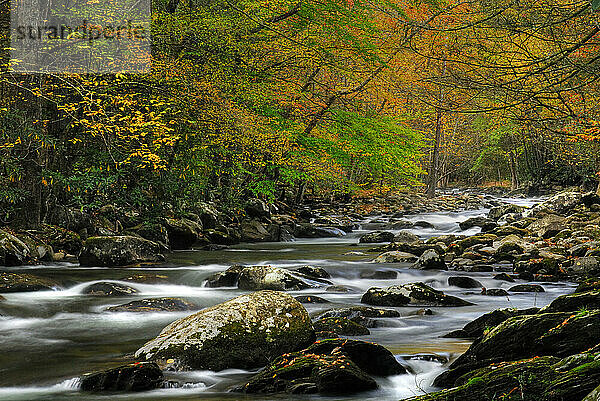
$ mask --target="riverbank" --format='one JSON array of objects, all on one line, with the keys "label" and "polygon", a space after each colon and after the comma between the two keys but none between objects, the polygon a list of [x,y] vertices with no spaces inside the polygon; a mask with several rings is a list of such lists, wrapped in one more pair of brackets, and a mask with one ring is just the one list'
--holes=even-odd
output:
[{"label": "riverbank", "polygon": [[[6,269],[4,273],[27,274],[54,281],[46,286],[60,291],[34,291],[30,286],[23,292],[4,293],[6,300],[0,303],[0,331],[4,331],[6,350],[20,349],[20,354],[7,353],[10,367],[1,385],[13,388],[9,399],[26,398],[32,383],[49,384],[41,391],[45,397],[74,397],[82,382],[73,379],[66,388],[50,390],[55,384],[89,371],[99,371],[137,360],[157,361],[162,378],[149,381],[144,397],[163,399],[237,397],[227,392],[250,382],[256,391],[327,392],[344,387],[340,369],[333,371],[329,386],[317,386],[323,376],[298,376],[292,390],[285,383],[260,387],[252,376],[265,362],[255,366],[233,361],[221,366],[202,365],[207,358],[176,354],[156,358],[138,350],[173,321],[197,310],[204,320],[207,307],[231,310],[220,304],[238,296],[277,289],[296,297],[284,302],[300,302],[311,318],[308,323],[321,339],[336,337],[373,341],[389,349],[407,373],[369,371],[351,351],[342,349],[342,356],[331,356],[331,351],[313,350],[295,356],[296,362],[309,361],[306,355],[320,355],[335,366],[358,366],[350,377],[363,377],[361,392],[344,397],[399,399],[435,390],[431,385],[434,378],[453,364],[479,335],[501,321],[488,321],[480,332],[463,329],[465,325],[485,313],[500,308],[514,308],[531,312],[576,288],[570,282],[593,274],[594,270],[579,269],[578,261],[596,259],[589,240],[594,233],[596,199],[575,195],[528,209],[535,201],[494,198],[479,194],[468,197],[477,200],[473,211],[458,211],[449,204],[468,204],[469,200],[439,201],[453,211],[435,211],[415,202],[420,212],[415,214],[375,202],[361,213],[353,204],[341,212],[326,205],[312,208],[306,222],[296,215],[296,223],[343,230],[331,223],[347,217],[354,231],[333,238],[300,238],[293,242],[241,244],[172,253],[165,262],[154,262],[127,268],[93,266],[87,267],[66,261]],[[274,349],[272,358],[306,347],[302,342]],[[549,215],[565,218],[557,224],[533,231]],[[387,252],[404,259],[388,263],[372,263]],[[30,374],[30,365],[55,367],[50,371]],[[543,261],[544,270],[536,267],[539,258],[557,260],[555,266]],[[452,297],[465,301],[465,306],[448,306]],[[429,289],[409,287],[422,281]],[[81,397],[104,397],[84,392]],[[281,374],[274,365],[271,376]],[[180,303],[163,299],[181,298]],[[201,352],[215,345],[197,348]],[[329,303],[313,303],[321,299]],[[248,361],[261,360],[255,356]]]}]

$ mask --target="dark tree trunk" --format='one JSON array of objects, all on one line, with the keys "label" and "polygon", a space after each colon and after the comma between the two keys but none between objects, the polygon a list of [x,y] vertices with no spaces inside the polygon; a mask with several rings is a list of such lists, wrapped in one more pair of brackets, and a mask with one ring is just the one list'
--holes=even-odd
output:
[{"label": "dark tree trunk", "polygon": [[442,130],[441,125],[442,112],[440,108],[437,111],[435,131],[435,137],[433,153],[429,175],[429,180],[427,190],[427,196],[431,198],[435,196],[435,192],[437,187],[439,176],[439,155],[440,151],[441,131]]}]

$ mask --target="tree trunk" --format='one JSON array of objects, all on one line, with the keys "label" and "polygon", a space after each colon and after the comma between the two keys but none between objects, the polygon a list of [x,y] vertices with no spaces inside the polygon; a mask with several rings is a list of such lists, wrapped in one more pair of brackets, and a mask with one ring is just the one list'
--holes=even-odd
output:
[{"label": "tree trunk", "polygon": [[510,156],[510,161],[511,183],[511,190],[517,190],[519,187],[519,183],[516,165],[515,156],[513,151],[511,150],[509,154]]},{"label": "tree trunk", "polygon": [[[439,105],[436,112],[435,140],[431,166],[429,174],[429,180],[427,190],[427,196],[431,198],[435,197],[435,193],[439,178],[439,173],[440,145],[442,134],[442,111],[445,93],[444,92],[443,86],[440,86],[440,90]],[[446,75],[447,63],[444,55],[442,78],[445,78]]]},{"label": "tree trunk", "polygon": [[436,118],[435,135],[434,148],[429,175],[429,179],[427,191],[427,196],[431,198],[435,197],[435,193],[439,177],[439,155],[441,136],[441,121],[442,113],[441,109],[438,109]]}]

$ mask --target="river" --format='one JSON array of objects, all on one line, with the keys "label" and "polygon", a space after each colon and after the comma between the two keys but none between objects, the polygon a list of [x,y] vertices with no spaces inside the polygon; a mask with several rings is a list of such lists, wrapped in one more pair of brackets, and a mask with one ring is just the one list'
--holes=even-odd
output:
[{"label": "river", "polygon": [[[138,299],[157,297],[182,297],[202,308],[226,301],[244,292],[233,288],[203,288],[203,282],[210,274],[224,270],[232,264],[267,264],[288,268],[306,265],[321,266],[330,273],[334,284],[349,287],[350,293],[328,293],[325,289],[296,291],[292,295],[319,295],[333,303],[305,305],[311,314],[327,309],[360,304],[361,295],[371,287],[422,281],[435,288],[475,303],[471,306],[456,308],[432,308],[433,315],[415,315],[416,307],[395,308],[402,314],[400,318],[382,319],[383,327],[371,328],[371,335],[354,337],[378,343],[388,348],[415,373],[379,379],[380,389],[346,398],[327,397],[326,399],[397,400],[432,391],[431,382],[446,367],[442,362],[405,358],[412,355],[435,354],[451,360],[470,347],[470,341],[439,337],[496,308],[526,308],[546,305],[556,297],[573,291],[573,283],[540,283],[547,292],[513,294],[509,297],[492,297],[479,295],[479,291],[448,286],[447,277],[454,275],[471,276],[488,288],[507,288],[515,284],[492,280],[492,273],[474,273],[413,270],[402,264],[375,265],[369,262],[378,254],[364,252],[374,244],[357,244],[360,235],[385,225],[386,216],[374,216],[359,223],[362,228],[344,237],[329,239],[300,240],[284,243],[241,244],[222,251],[185,251],[173,253],[164,266],[142,269],[86,268],[70,263],[19,267],[10,270],[51,277],[66,284],[63,290],[3,294],[7,300],[0,304],[0,400],[118,400],[291,399],[291,395],[273,396],[244,396],[226,391],[250,376],[253,372],[238,370],[167,373],[166,377],[184,383],[183,387],[163,389],[142,393],[95,395],[78,392],[78,378],[80,374],[116,366],[124,361],[123,355],[132,353],[148,340],[156,336],[164,326],[190,312],[147,313],[109,312],[105,308]],[[424,220],[433,224],[434,228],[419,228],[408,230],[424,238],[448,233],[475,234],[479,228],[461,231],[457,223],[487,213],[485,209],[455,213],[430,213],[406,216],[410,221]],[[97,281],[115,281],[135,287],[140,293],[130,297],[101,297],[82,294],[82,289]],[[167,276],[162,284],[139,284],[120,280],[135,273],[151,273]],[[393,269],[399,273],[396,280],[360,279],[360,273],[378,268]],[[530,206],[535,200],[502,199],[509,202]],[[510,266],[497,266],[498,272]]]}]

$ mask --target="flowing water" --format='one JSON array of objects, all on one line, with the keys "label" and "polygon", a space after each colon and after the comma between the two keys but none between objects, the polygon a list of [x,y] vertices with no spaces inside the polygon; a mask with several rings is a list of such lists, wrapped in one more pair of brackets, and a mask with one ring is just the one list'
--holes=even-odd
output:
[{"label": "flowing water", "polygon": [[[203,288],[203,280],[212,273],[224,270],[232,264],[268,264],[289,269],[307,264],[325,268],[332,276],[333,283],[351,289],[349,293],[335,293],[320,289],[291,292],[292,295],[319,295],[333,303],[305,305],[311,314],[335,307],[359,305],[362,294],[371,287],[422,281],[449,294],[475,302],[474,306],[455,308],[432,308],[433,315],[415,315],[416,307],[395,308],[403,315],[399,318],[382,319],[383,327],[372,328],[369,336],[352,337],[376,342],[390,349],[402,363],[409,366],[414,373],[379,379],[380,389],[349,398],[364,400],[396,400],[434,390],[430,382],[446,368],[441,362],[403,358],[418,354],[435,354],[451,360],[467,349],[470,341],[440,338],[444,333],[461,328],[464,324],[493,309],[509,307],[524,308],[546,305],[557,296],[573,291],[572,283],[541,283],[547,292],[514,294],[509,297],[482,297],[477,290],[466,290],[448,286],[447,277],[451,275],[467,275],[475,278],[488,288],[507,288],[513,284],[492,280],[492,273],[468,273],[412,270],[405,264],[375,265],[369,262],[378,254],[364,252],[374,245],[358,244],[358,239],[362,234],[386,224],[387,218],[380,216],[361,222],[361,229],[341,238],[305,240],[283,243],[241,244],[222,251],[185,251],[172,254],[166,266],[140,269],[84,268],[68,263],[16,268],[12,270],[51,277],[65,283],[65,290],[5,294],[6,301],[0,303],[0,400],[118,400],[289,399],[290,395],[276,396],[246,396],[228,393],[228,389],[249,377],[254,372],[239,370],[169,373],[167,377],[186,384],[179,387],[132,394],[89,395],[78,391],[78,376],[82,373],[113,367],[124,362],[123,355],[132,353],[169,323],[190,312],[146,313],[108,312],[105,308],[138,299],[156,297],[182,297],[203,309],[245,293],[234,288]],[[424,220],[432,223],[434,228],[408,230],[424,238],[449,233],[476,234],[477,228],[461,232],[457,223],[468,218],[485,214],[487,209],[455,213],[431,213],[407,216],[410,221]],[[112,281],[130,285],[140,293],[130,297],[100,297],[81,294],[85,287],[97,281]],[[167,284],[141,284],[121,281],[126,277],[137,273],[153,273],[168,276]],[[393,269],[399,273],[396,280],[360,279],[360,273],[378,268]],[[531,206],[533,200],[504,200]]]}]

